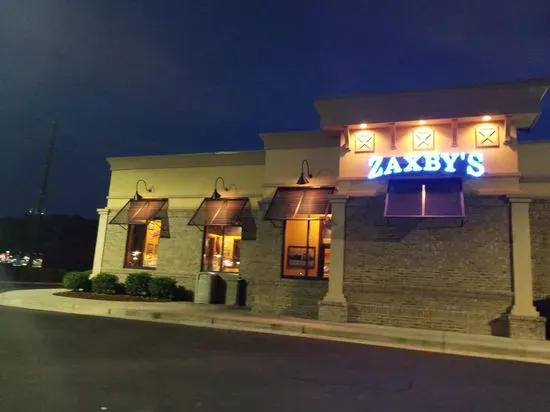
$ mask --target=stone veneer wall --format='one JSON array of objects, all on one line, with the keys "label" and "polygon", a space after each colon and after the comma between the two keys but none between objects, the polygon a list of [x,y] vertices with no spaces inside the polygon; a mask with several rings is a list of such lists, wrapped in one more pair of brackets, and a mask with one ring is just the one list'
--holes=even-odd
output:
[{"label": "stone veneer wall", "polygon": [[[159,246],[159,260],[157,269],[148,271],[154,276],[169,276],[177,279],[179,284],[194,291],[195,285],[195,279],[200,270],[203,233],[196,227],[187,225],[195,210],[170,210],[168,218],[170,238],[161,238]],[[123,268],[123,264],[127,235],[126,228],[118,225],[108,224],[107,229],[102,267],[102,271],[117,274],[123,280],[128,273],[144,270],[142,269],[129,269]],[[110,213],[110,219],[116,211]]]},{"label": "stone veneer wall", "polygon": [[274,227],[272,223],[263,220],[263,213],[256,209],[253,213],[255,217],[256,231],[256,240],[243,240],[241,250],[241,274],[248,283],[247,294],[247,303],[251,308],[253,312],[274,314],[316,319],[318,312],[318,301],[322,299],[327,289],[327,281],[320,280],[286,279],[281,278],[281,271],[283,239],[283,227]]},{"label": "stone veneer wall", "polygon": [[346,250],[344,292],[348,300],[350,321],[395,326],[424,328],[472,333],[507,335],[506,322],[501,315],[509,308],[512,302],[512,288],[509,227],[509,207],[506,201],[495,197],[469,197],[465,198],[466,218],[463,227],[440,220],[408,221],[404,220],[387,223],[383,217],[384,197],[369,198],[351,198],[347,205]]},{"label": "stone veneer wall", "polygon": [[530,224],[532,244],[532,266],[533,272],[534,294],[534,299],[545,299],[550,298],[550,200],[546,199],[540,199],[533,201],[530,205]]}]

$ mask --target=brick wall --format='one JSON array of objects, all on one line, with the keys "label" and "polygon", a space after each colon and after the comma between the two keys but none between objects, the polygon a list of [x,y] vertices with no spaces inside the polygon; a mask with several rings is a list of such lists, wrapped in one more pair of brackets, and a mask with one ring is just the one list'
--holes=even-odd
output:
[{"label": "brick wall", "polygon": [[535,200],[530,205],[530,214],[532,249],[532,262],[534,289],[534,295],[535,299],[547,299],[550,295],[550,204],[550,200]]},{"label": "brick wall", "polygon": [[509,209],[506,201],[493,197],[470,197],[466,199],[466,219],[462,228],[453,222],[439,220],[409,221],[397,221],[387,224],[383,217],[384,197],[350,199],[347,206],[346,253],[344,291],[348,299],[350,321],[387,325],[426,328],[488,334],[506,334],[501,316],[512,303],[509,231]]},{"label": "brick wall", "polygon": [[[170,238],[161,238],[159,248],[159,258],[157,270],[150,270],[153,276],[169,276],[177,279],[179,284],[189,289],[194,289],[195,278],[200,269],[203,233],[196,227],[187,225],[187,224],[195,210],[171,210],[168,217]],[[141,270],[123,268],[123,263],[125,251],[127,232],[126,228],[118,225],[108,224],[107,229],[102,267],[103,272],[115,273],[123,279],[129,273]]]},{"label": "brick wall", "polygon": [[317,318],[318,308],[318,301],[322,299],[327,289],[327,281],[295,279],[281,279],[281,266],[283,239],[283,230],[281,225],[274,227],[269,221],[264,221],[262,212],[254,210],[256,226],[256,240],[243,240],[241,251],[241,274],[248,282],[247,298],[253,312],[266,313],[309,318]]}]

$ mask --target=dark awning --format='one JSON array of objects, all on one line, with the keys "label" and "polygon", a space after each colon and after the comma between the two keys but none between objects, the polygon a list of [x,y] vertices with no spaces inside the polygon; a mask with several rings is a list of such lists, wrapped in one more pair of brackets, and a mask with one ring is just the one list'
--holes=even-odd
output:
[{"label": "dark awning", "polygon": [[460,218],[464,217],[464,202],[462,188],[462,183],[460,179],[433,179],[419,180],[415,179],[407,180],[393,180],[389,182],[384,214],[385,217],[419,217],[442,218]]},{"label": "dark awning", "polygon": [[133,224],[146,224],[150,221],[156,219],[161,219],[166,217],[167,203],[167,199],[147,199],[137,200],[131,199],[126,204],[114,217],[110,222],[112,224],[126,225]]},{"label": "dark awning", "polygon": [[187,225],[202,226],[242,226],[244,217],[243,214],[249,202],[249,198],[243,198],[227,199],[223,198],[217,199],[205,198]]},{"label": "dark awning", "polygon": [[323,218],[330,212],[330,197],[335,191],[335,187],[322,187],[318,188],[310,187],[279,187],[274,196],[265,215],[265,220],[311,220]]}]

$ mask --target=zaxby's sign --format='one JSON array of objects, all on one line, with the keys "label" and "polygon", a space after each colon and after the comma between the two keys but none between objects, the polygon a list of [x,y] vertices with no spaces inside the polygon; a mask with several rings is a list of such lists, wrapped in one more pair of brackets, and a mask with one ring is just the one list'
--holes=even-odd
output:
[{"label": "zaxby's sign", "polygon": [[370,157],[369,161],[370,171],[368,175],[368,179],[375,179],[383,176],[398,175],[439,175],[470,176],[477,177],[482,176],[485,172],[482,153],[478,152],[467,153],[463,152],[458,152],[454,153],[414,153],[409,155],[388,157],[374,156]]}]

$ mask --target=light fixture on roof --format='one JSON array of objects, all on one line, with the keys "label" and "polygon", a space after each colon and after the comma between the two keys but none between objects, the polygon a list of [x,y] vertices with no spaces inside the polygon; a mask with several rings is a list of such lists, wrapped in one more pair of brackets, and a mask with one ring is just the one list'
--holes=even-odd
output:
[{"label": "light fixture on roof", "polygon": [[484,115],[482,118],[483,121],[488,121],[492,120],[492,117],[489,115]]},{"label": "light fixture on roof", "polygon": [[418,121],[419,126],[420,125],[424,125],[426,124],[426,120],[421,119],[421,120]]},{"label": "light fixture on roof", "polygon": [[367,127],[367,123],[361,123],[359,126],[360,129],[366,129]]},{"label": "light fixture on roof", "polygon": [[[309,182],[308,178],[312,178],[313,177],[311,173],[310,172],[309,164],[307,160],[303,160],[302,163],[301,168],[301,172],[300,176],[297,181],[297,184],[300,185],[308,184]],[[304,174],[304,163],[307,167],[307,175]]]},{"label": "light fixture on roof", "polygon": [[212,199],[216,200],[221,198],[221,194],[217,191],[217,185],[219,180],[221,180],[223,186],[222,186],[225,191],[229,191],[229,188],[226,187],[224,179],[220,176],[221,177],[217,177],[215,182],[214,189],[213,194],[212,192],[211,199]]},{"label": "light fixture on roof", "polygon": [[139,193],[138,189],[139,183],[143,183],[145,186],[147,192],[151,192],[152,190],[153,189],[149,188],[146,181],[142,179],[139,179],[136,183],[136,190],[134,195],[133,200],[142,200],[143,198],[143,196]]}]

